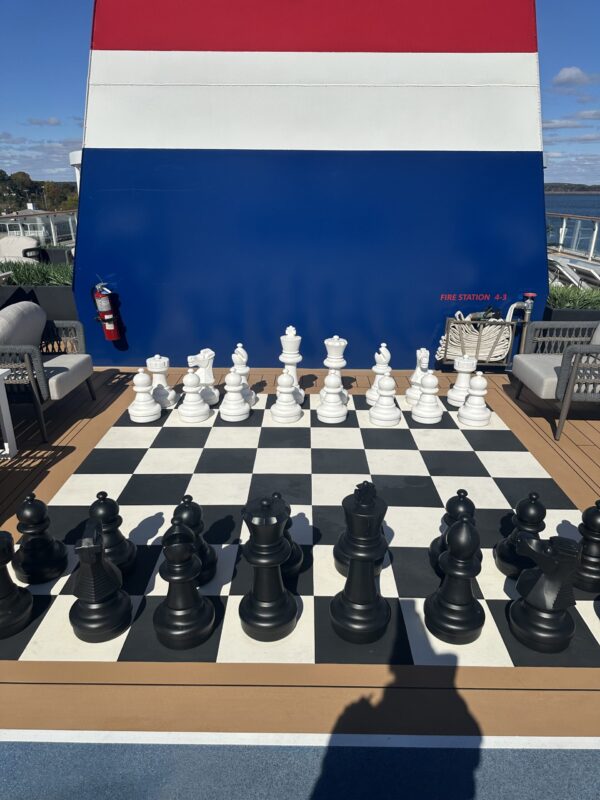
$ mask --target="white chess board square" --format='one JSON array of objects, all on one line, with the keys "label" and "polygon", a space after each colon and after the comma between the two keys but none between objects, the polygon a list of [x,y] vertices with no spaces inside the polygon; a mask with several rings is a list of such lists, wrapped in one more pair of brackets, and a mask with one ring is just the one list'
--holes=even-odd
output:
[{"label": "white chess board square", "polygon": [[[313,588],[315,596],[333,597],[344,588],[346,579],[335,567],[333,552],[333,545],[318,545],[313,548]],[[386,554],[381,573],[377,580],[381,594],[388,598],[398,598],[398,592],[388,552]]]},{"label": "white chess board square", "polygon": [[133,474],[188,474],[193,473],[202,452],[202,448],[151,448],[144,455],[135,469]]},{"label": "white chess board square", "polygon": [[461,430],[480,430],[484,431],[488,430],[509,430],[509,428],[496,413],[492,411],[490,421],[487,426],[477,427],[466,425],[458,420],[458,410],[453,410],[448,412]]},{"label": "white chess board square", "polygon": [[501,635],[485,602],[480,601],[485,610],[486,618],[480,637],[472,644],[458,645],[449,644],[434,637],[426,628],[424,617],[424,599],[419,598],[399,599],[410,644],[412,656],[415,664],[422,665],[490,666],[497,667],[509,667],[513,665]]},{"label": "white chess board square", "polygon": [[310,414],[308,410],[303,409],[301,418],[294,422],[287,422],[284,424],[277,422],[274,420],[270,409],[265,411],[262,423],[262,427],[267,428],[309,428],[311,423]]},{"label": "white chess board square", "polygon": [[337,506],[341,505],[343,499],[357,484],[371,480],[370,475],[342,474],[313,474],[311,479],[312,485],[312,505],[332,505]]},{"label": "white chess board square", "polygon": [[[78,558],[76,554],[74,545],[65,545],[67,553],[67,566],[65,572],[55,580],[39,584],[29,584],[21,582],[16,576],[13,568],[10,562],[7,566],[9,574],[15,583],[19,586],[29,589],[32,595],[39,595],[43,596],[50,595],[54,596],[59,595],[72,573],[78,565]],[[17,545],[16,550],[20,549]]]},{"label": "white chess board square", "polygon": [[495,482],[493,478],[483,477],[457,476],[432,476],[432,480],[444,504],[456,493],[456,487],[459,486],[467,491],[470,498],[478,509],[501,509],[507,506],[507,501]]},{"label": "white chess board square", "polygon": [[518,596],[515,586],[515,581],[506,577],[496,566],[491,548],[485,548],[483,551],[482,568],[480,573],[477,577],[477,581],[484,597],[489,600],[499,600],[516,599]]},{"label": "white chess board square", "polygon": [[334,426],[326,428],[316,427],[311,429],[311,447],[315,449],[363,449],[364,445],[360,430],[359,428],[337,428]]},{"label": "white chess board square", "polygon": [[100,484],[103,490],[107,492],[108,496],[115,498],[119,496],[130,479],[131,474],[72,474],[54,496],[51,501],[52,505],[71,506],[89,506],[94,500],[98,491]]},{"label": "white chess board square", "polygon": [[256,453],[256,457],[253,470],[255,474],[310,474],[312,470],[311,453],[310,448],[259,448]]},{"label": "white chess board square", "polygon": [[252,405],[252,409],[257,410],[265,410],[266,406],[268,395],[267,393],[260,393],[256,395],[256,401],[254,405]]},{"label": "white chess board square", "polygon": [[408,475],[419,476],[428,476],[429,472],[423,458],[418,450],[405,450],[393,449],[389,450],[381,449],[367,449],[366,454],[371,475],[393,475],[404,476]]},{"label": "white chess board square", "polygon": [[595,638],[598,643],[600,643],[600,601],[581,601],[578,599],[576,609]]},{"label": "white chess board square", "polygon": [[369,410],[358,410],[356,413],[358,422],[361,429],[392,430],[407,429],[408,425],[406,421],[404,413],[402,413],[399,423],[388,428],[376,424],[370,421],[369,413],[370,414]]},{"label": "white chess board square", "polygon": [[389,543],[392,547],[429,547],[432,540],[442,532],[441,518],[444,512],[443,508],[413,507],[408,506],[404,507],[389,507],[386,513],[385,522],[392,534]]},{"label": "white chess board square", "polygon": [[192,475],[185,494],[190,494],[194,497],[201,497],[210,498],[213,505],[245,505],[247,501],[252,477],[252,473],[204,473]]},{"label": "white chess board square", "polygon": [[[204,596],[225,596],[229,594],[238,550],[238,544],[227,544],[223,545],[213,545],[218,557],[216,573],[214,577],[199,589]],[[164,556],[161,552],[145,593],[149,596],[166,596],[168,592],[168,583],[159,575],[159,569],[164,560]]]},{"label": "white chess board square", "polygon": [[201,422],[193,423],[185,422],[181,419],[178,408],[171,411],[163,427],[175,427],[198,428],[204,428],[213,426],[217,416],[217,412],[215,408],[211,408],[209,417]]},{"label": "white chess board square", "polygon": [[229,596],[227,603],[217,658],[217,663],[315,663],[314,622],[314,601],[312,597],[297,598],[301,611],[296,627],[292,633],[279,641],[265,642],[256,641],[245,634],[240,623],[239,612],[240,596]]},{"label": "white chess board square", "polygon": [[133,427],[123,426],[121,427],[113,427],[103,436],[96,446],[96,448],[114,448],[123,449],[128,448],[145,449],[150,447],[158,435],[161,427]]},{"label": "white chess board square", "polygon": [[260,427],[224,427],[216,426],[211,429],[205,444],[205,449],[220,448],[220,449],[257,448],[260,436]]},{"label": "white chess board square", "polygon": [[477,454],[486,469],[492,477],[501,478],[519,476],[519,478],[549,478],[550,476],[534,457],[528,452],[494,451],[478,451]]},{"label": "white chess board square", "polygon": [[473,451],[473,448],[461,431],[450,429],[412,429],[411,433],[418,448],[423,451]]},{"label": "white chess board square", "polygon": [[300,545],[312,545],[314,537],[313,529],[312,506],[302,505],[291,505],[291,517],[292,525],[290,529],[291,537]]},{"label": "white chess board square", "polygon": [[545,538],[556,535],[564,536],[578,542],[582,539],[577,527],[581,522],[581,512],[577,510],[559,510],[549,509],[544,520],[546,527],[541,537]]},{"label": "white chess board square", "polygon": [[162,537],[170,527],[172,509],[166,509],[161,505],[121,505],[120,512],[123,522],[119,530],[136,544],[141,545],[159,544]]}]

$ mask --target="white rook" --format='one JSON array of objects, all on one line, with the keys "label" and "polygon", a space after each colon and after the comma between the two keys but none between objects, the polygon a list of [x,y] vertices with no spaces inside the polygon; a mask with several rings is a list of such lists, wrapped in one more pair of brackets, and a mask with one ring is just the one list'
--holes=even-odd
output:
[{"label": "white rook", "polygon": [[448,392],[447,398],[450,405],[457,407],[461,407],[464,403],[469,392],[470,377],[477,367],[477,361],[474,356],[463,355],[455,359],[454,364],[454,368],[457,373],[457,378],[453,386]]}]

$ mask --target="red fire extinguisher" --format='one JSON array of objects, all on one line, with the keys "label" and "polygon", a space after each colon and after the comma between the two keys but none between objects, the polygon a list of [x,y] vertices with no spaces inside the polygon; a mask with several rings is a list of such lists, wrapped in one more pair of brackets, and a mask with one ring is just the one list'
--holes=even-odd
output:
[{"label": "red fire extinguisher", "polygon": [[95,286],[94,299],[98,313],[97,319],[101,324],[106,341],[118,341],[121,337],[116,310],[113,306],[113,296],[111,291],[106,284],[101,282]]}]

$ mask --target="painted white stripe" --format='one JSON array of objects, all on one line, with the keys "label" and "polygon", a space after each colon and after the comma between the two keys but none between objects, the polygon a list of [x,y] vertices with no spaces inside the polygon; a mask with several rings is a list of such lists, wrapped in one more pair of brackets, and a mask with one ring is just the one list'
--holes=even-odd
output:
[{"label": "painted white stripe", "polygon": [[542,147],[538,88],[529,86],[233,86],[159,86],[89,85],[85,146],[93,148],[174,149],[429,151],[540,151]]},{"label": "painted white stripe", "polygon": [[203,745],[325,747],[365,747],[388,748],[523,749],[600,750],[600,737],[544,737],[488,736],[483,737],[457,736],[346,735],[342,734],[262,733],[170,732],[102,731],[35,730],[0,729],[0,742],[37,742],[105,744],[138,744]]},{"label": "painted white stripe", "polygon": [[89,81],[91,85],[326,85],[397,86],[484,86],[488,85],[537,86],[539,82],[538,58],[536,53],[340,53],[236,52],[185,52],[103,51],[91,52]]}]

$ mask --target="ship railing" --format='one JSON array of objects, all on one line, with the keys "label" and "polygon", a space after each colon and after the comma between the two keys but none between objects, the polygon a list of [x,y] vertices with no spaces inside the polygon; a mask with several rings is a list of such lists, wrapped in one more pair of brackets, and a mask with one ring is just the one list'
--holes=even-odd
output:
[{"label": "ship railing", "polygon": [[596,217],[572,215],[566,215],[550,211],[546,216],[548,247],[558,253],[563,253],[577,256],[591,262],[600,262],[600,218]]}]

